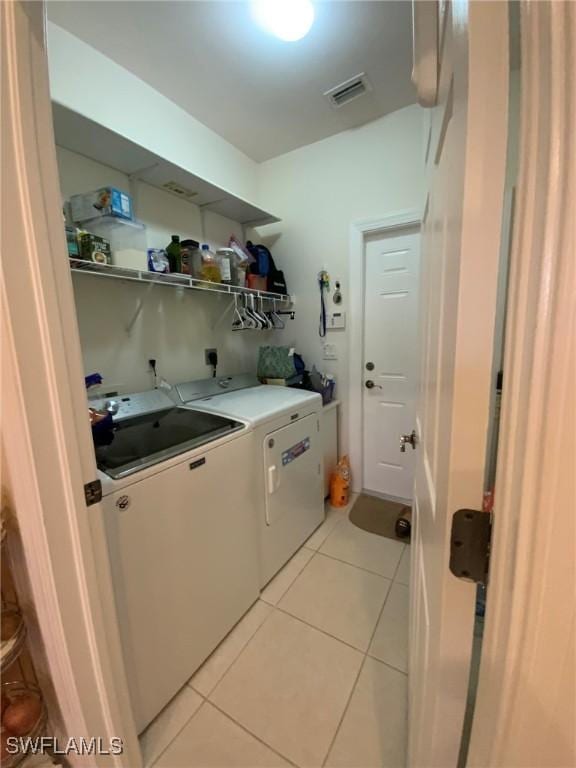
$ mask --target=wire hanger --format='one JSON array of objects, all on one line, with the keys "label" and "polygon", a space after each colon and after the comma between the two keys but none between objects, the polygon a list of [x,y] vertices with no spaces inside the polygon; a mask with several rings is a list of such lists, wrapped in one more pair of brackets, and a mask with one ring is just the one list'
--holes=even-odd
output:
[{"label": "wire hanger", "polygon": [[232,321],[232,331],[244,330],[245,326],[244,319],[238,308],[238,294],[234,294],[234,311]]},{"label": "wire hanger", "polygon": [[272,325],[274,329],[282,330],[285,328],[285,324],[279,315],[277,311],[276,299],[273,299],[273,310],[269,314],[272,321]]},{"label": "wire hanger", "polygon": [[244,305],[243,310],[247,323],[247,327],[253,329],[260,329],[260,322],[257,317],[254,311],[253,306],[253,296],[245,294],[244,297]]},{"label": "wire hanger", "polygon": [[265,324],[265,328],[262,330],[269,330],[274,328],[274,325],[270,317],[270,314],[265,311],[264,302],[264,298],[259,296],[259,314]]}]

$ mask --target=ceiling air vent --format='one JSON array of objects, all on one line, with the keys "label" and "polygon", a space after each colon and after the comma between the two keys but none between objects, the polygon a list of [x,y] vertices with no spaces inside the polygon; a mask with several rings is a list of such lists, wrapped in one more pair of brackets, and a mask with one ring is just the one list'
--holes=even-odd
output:
[{"label": "ceiling air vent", "polygon": [[196,196],[198,193],[190,189],[185,187],[178,183],[173,181],[170,181],[162,184],[163,189],[174,194],[179,197],[184,199],[189,200]]},{"label": "ceiling air vent", "polygon": [[352,78],[325,92],[324,95],[329,101],[334,108],[338,108],[351,101],[363,95],[373,89],[365,73],[362,73]]}]

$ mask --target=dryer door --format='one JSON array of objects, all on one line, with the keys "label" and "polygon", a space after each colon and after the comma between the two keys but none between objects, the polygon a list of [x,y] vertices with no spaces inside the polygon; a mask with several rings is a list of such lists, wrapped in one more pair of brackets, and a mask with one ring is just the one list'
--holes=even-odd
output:
[{"label": "dryer door", "polygon": [[291,518],[295,525],[307,527],[308,521],[312,518],[316,521],[318,517],[318,511],[322,512],[322,460],[319,429],[319,417],[313,414],[266,436],[264,449],[266,481],[266,524],[273,527],[285,518]]}]

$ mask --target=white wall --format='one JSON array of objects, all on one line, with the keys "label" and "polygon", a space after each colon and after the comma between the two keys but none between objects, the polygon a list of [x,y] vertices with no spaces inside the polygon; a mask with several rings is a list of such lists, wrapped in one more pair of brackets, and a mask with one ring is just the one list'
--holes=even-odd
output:
[{"label": "white wall", "polygon": [[[360,311],[348,303],[348,250],[350,222],[409,208],[421,208],[424,196],[422,111],[413,105],[355,130],[347,131],[259,165],[128,71],[56,25],[48,23],[50,78],[53,99],[223,188],[276,211],[283,221],[261,229],[261,238],[271,245],[279,267],[286,272],[289,289],[296,297],[297,317],[279,337],[302,352],[307,362],[337,376],[339,398],[346,400],[348,332],[330,332],[327,340],[337,346],[338,361],[323,361],[318,329],[319,307],[317,272],[326,267],[333,279],[342,282],[344,312]],[[134,313],[144,288],[85,277],[74,277],[86,370],[100,370],[109,382],[130,390],[150,386],[146,360],[155,356],[165,377],[175,380],[208,374],[202,350],[210,345],[219,347],[222,373],[239,372],[253,366],[262,336],[247,338],[248,334],[232,334],[225,323],[214,329],[222,304],[217,298],[159,288],[145,294],[146,304],[129,335],[123,330]],[[198,208],[145,184],[138,184],[136,215],[148,224],[148,246],[163,247],[173,232],[222,245],[231,232],[241,235],[239,226],[207,212],[202,218]],[[62,149],[58,152],[64,196],[112,183],[129,190],[125,175]],[[344,423],[343,442],[345,447],[347,430]]]},{"label": "white wall", "polygon": [[[207,242],[214,247],[220,247],[228,244],[229,235],[233,234],[242,239],[242,228],[240,224],[218,214],[208,211],[203,211],[197,206],[143,182],[137,182],[135,200],[136,216],[146,224],[148,247],[159,248],[164,247],[169,243],[171,234],[178,234],[191,237],[202,242]],[[61,147],[57,147],[57,155],[63,201],[74,194],[91,191],[101,186],[113,185],[128,192],[132,192],[128,177],[121,172]]]},{"label": "white wall", "polygon": [[[54,101],[98,123],[231,193],[251,201],[256,197],[257,163],[143,81],[70,33],[48,21],[47,29],[51,96]],[[150,55],[166,55],[166,52],[156,52],[151,40]]]},{"label": "white wall", "polygon": [[[323,361],[322,341],[318,334],[320,308],[317,275],[323,267],[329,271],[333,288],[335,279],[341,281],[344,301],[339,308],[349,313],[362,311],[359,306],[350,306],[348,299],[348,264],[350,224],[355,220],[380,217],[393,212],[409,209],[422,209],[425,193],[423,137],[423,110],[412,105],[355,130],[345,132],[263,163],[260,167],[260,202],[278,212],[282,223],[260,227],[261,239],[269,244],[275,258],[285,272],[289,290],[297,297],[296,318],[285,335],[303,355],[307,363],[336,376],[339,398],[346,401],[348,370],[348,331],[328,331],[327,342],[337,345],[338,361]],[[341,432],[341,450],[347,450],[347,423],[344,417]],[[330,298],[328,310],[336,308]],[[340,411],[345,418],[346,408]]]},{"label": "white wall", "polygon": [[[255,370],[259,344],[280,343],[280,332],[230,332],[230,314],[218,322],[230,302],[228,298],[160,286],[147,286],[74,273],[73,280],[84,363],[86,373],[97,371],[103,375],[106,387],[126,392],[147,389],[153,386],[147,360],[156,359],[159,373],[172,383],[211,375],[211,369],[204,364],[204,348],[217,347],[219,355],[218,374],[231,374]],[[146,224],[148,247],[166,247],[172,234],[192,237],[217,247],[226,244],[230,234],[243,235],[240,225],[216,214],[207,212],[202,215],[198,207],[140,182],[137,189],[136,215]],[[128,179],[124,174],[62,148],[56,148],[63,200],[72,194],[88,191],[110,183],[128,191]],[[137,312],[137,317],[130,331],[126,330]]]},{"label": "white wall", "polygon": [[[318,331],[319,306],[317,272],[326,267],[333,279],[342,282],[344,312],[359,311],[348,303],[348,247],[350,222],[361,218],[380,217],[393,211],[421,207],[424,196],[422,112],[417,106],[406,108],[355,130],[345,132],[258,165],[139,79],[72,35],[50,23],[49,36],[51,89],[54,100],[96,121],[238,195],[277,211],[282,222],[261,228],[261,238],[270,244],[279,267],[286,273],[290,291],[297,297],[297,315],[278,340],[295,345],[309,363],[337,376],[339,398],[346,400],[348,332],[329,332],[328,340],[337,347],[338,361],[324,361]],[[174,289],[156,288],[146,294],[146,305],[128,336],[124,329],[134,313],[143,288],[86,277],[74,277],[86,370],[100,370],[109,382],[125,390],[146,388],[150,383],[146,360],[154,356],[167,379],[177,380],[209,373],[204,363],[204,347],[219,347],[222,373],[239,372],[253,366],[262,337],[246,338],[249,334],[231,334],[226,322],[214,329],[223,302],[189,292],[177,298]],[[141,182],[136,191],[136,215],[146,223],[149,247],[165,247],[172,232],[223,245],[232,231],[241,237],[241,227],[210,212],[201,216],[199,208]],[[63,196],[110,184],[129,190],[128,178],[123,174],[63,149],[58,152]],[[346,424],[342,436],[346,444]]]}]

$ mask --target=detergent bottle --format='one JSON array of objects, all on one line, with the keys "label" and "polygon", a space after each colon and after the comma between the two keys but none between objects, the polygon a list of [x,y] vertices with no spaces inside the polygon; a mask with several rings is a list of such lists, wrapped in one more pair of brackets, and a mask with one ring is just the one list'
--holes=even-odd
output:
[{"label": "detergent bottle", "polygon": [[351,473],[349,460],[347,454],[340,459],[334,472],[332,473],[330,481],[330,504],[334,507],[346,507],[349,501],[349,491],[351,479]]}]

